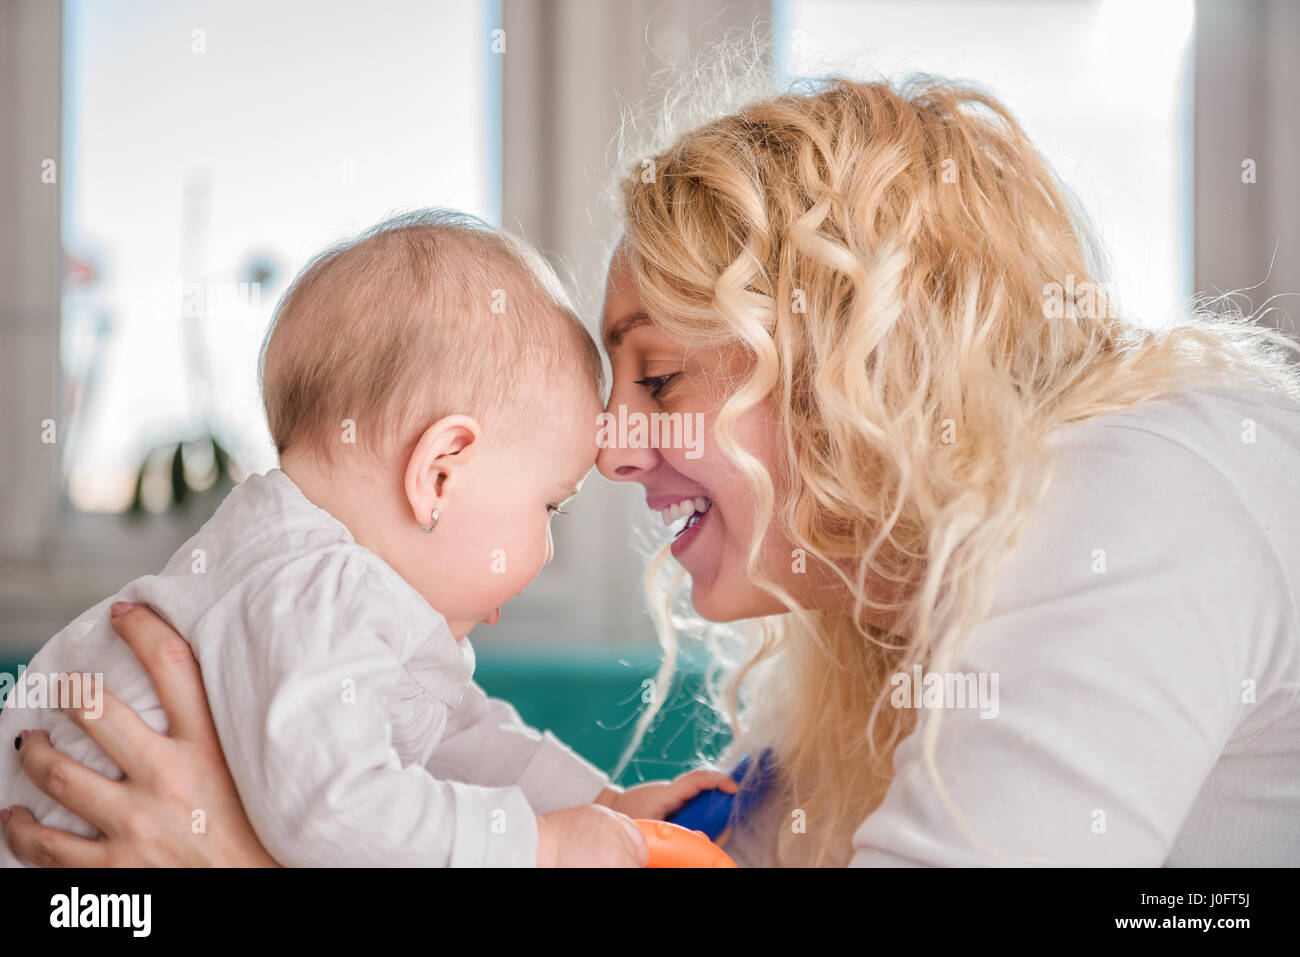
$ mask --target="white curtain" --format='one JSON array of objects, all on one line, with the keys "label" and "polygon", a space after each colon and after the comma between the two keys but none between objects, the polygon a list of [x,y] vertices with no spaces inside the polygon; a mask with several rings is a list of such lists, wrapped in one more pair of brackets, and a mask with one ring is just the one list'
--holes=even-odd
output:
[{"label": "white curtain", "polygon": [[[1300,5],[1292,0],[1199,0],[1197,7],[1195,83],[1195,145],[1194,158],[1195,288],[1203,293],[1259,286],[1246,293],[1256,309],[1273,295],[1300,293],[1300,178],[1297,173],[1300,150],[1300,61],[1295,52],[1300,42]],[[1284,295],[1274,303],[1284,314],[1269,315],[1270,324],[1294,333],[1300,322],[1300,296]],[[1254,160],[1254,183],[1243,182],[1243,162]]]},{"label": "white curtain", "polygon": [[48,419],[59,419],[55,372],[57,355],[60,280],[61,76],[61,3],[56,0],[0,0],[0,559],[30,560],[45,553],[54,531],[57,476],[56,445],[42,443],[42,423]]}]

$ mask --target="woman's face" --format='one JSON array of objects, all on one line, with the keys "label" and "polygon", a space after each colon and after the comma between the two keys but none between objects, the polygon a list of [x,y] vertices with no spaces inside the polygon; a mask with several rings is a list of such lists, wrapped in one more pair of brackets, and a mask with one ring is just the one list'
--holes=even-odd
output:
[{"label": "woman's face", "polygon": [[[634,440],[605,443],[598,453],[597,468],[611,482],[638,482],[645,487],[647,506],[671,519],[695,512],[671,546],[674,556],[692,576],[692,604],[698,613],[712,621],[730,621],[787,611],[778,600],[752,583],[746,569],[755,500],[746,480],[713,439],[713,427],[719,409],[747,373],[748,359],[739,348],[689,350],[644,320],[641,303],[621,255],[616,255],[608,277],[602,332],[614,375],[607,412],[611,423],[627,421],[629,437],[636,422],[657,415],[679,415],[684,424],[677,443],[664,434],[658,448]],[[807,607],[824,607],[837,590],[809,561],[796,560],[793,547],[773,524],[760,551],[760,568]],[[745,412],[735,423],[736,440],[768,468],[775,481],[779,435],[774,421],[760,405]],[[789,490],[776,486],[777,504]],[[701,515],[695,506],[706,506]]]}]

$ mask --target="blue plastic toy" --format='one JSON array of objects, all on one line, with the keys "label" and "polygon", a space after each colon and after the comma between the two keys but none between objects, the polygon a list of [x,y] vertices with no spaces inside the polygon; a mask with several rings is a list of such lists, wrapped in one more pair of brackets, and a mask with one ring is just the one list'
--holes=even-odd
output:
[{"label": "blue plastic toy", "polygon": [[715,841],[732,826],[743,818],[748,811],[759,804],[773,781],[775,769],[771,750],[764,749],[760,754],[757,770],[746,781],[746,775],[752,763],[750,754],[745,756],[729,776],[742,786],[736,795],[715,789],[702,792],[682,807],[669,821],[688,829],[702,832]]}]

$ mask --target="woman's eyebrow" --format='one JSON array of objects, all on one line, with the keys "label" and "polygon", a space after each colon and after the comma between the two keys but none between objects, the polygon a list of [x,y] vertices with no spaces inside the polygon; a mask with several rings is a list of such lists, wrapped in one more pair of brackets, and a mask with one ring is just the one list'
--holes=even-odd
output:
[{"label": "woman's eyebrow", "polygon": [[639,311],[629,315],[618,321],[609,325],[604,334],[604,340],[607,351],[619,345],[626,334],[636,327],[650,324],[650,318],[645,312]]}]

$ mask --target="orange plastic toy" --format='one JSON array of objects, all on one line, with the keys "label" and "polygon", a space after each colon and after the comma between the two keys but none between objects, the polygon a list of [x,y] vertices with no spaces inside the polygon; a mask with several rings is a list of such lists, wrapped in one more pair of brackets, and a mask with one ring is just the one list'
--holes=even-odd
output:
[{"label": "orange plastic toy", "polygon": [[701,831],[695,831],[664,821],[639,819],[634,820],[645,836],[650,850],[648,868],[737,868],[736,863]]}]

